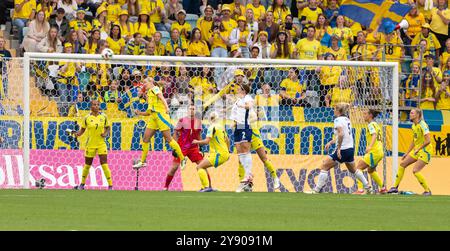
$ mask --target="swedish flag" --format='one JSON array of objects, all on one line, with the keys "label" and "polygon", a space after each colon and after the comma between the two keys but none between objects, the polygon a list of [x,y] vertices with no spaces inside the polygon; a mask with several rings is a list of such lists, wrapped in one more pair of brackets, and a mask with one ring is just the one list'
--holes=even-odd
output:
[{"label": "swedish flag", "polygon": [[374,30],[378,27],[378,22],[381,21],[380,27],[378,31],[386,33],[391,33],[394,29],[396,24],[398,24],[409,11],[411,6],[394,2],[391,0],[344,0],[339,10],[339,13],[365,26]]}]

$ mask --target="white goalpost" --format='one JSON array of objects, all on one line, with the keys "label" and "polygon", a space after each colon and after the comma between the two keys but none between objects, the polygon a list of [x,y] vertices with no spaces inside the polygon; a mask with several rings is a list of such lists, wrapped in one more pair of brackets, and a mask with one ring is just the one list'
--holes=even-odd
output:
[{"label": "white goalpost", "polygon": [[[89,110],[77,98],[91,98],[97,95],[101,96],[106,112],[116,108],[112,121],[112,131],[108,143],[113,156],[108,158],[115,180],[119,183],[118,189],[134,189],[134,174],[131,168],[132,157],[140,156],[140,145],[144,118],[135,115],[133,109],[145,109],[144,95],[135,89],[138,74],[163,81],[172,92],[168,94],[173,123],[186,114],[184,107],[186,99],[202,103],[196,106],[204,116],[221,105],[223,112],[224,123],[228,124],[226,107],[234,99],[219,91],[232,81],[238,81],[234,73],[237,68],[244,72],[244,81],[254,87],[254,98],[268,103],[276,97],[282,101],[281,90],[289,95],[290,89],[279,85],[290,76],[291,68],[304,88],[297,98],[302,103],[274,105],[258,103],[259,117],[258,126],[261,130],[261,138],[283,184],[281,191],[298,191],[313,183],[320,158],[327,154],[322,148],[330,137],[330,107],[324,104],[335,103],[339,95],[333,95],[333,88],[339,88],[342,98],[348,89],[352,100],[352,111],[350,116],[356,132],[355,159],[359,159],[366,143],[366,127],[361,114],[363,109],[378,109],[383,116],[377,120],[384,128],[385,150],[383,173],[385,185],[389,186],[395,179],[398,163],[399,93],[399,67],[397,63],[389,62],[309,60],[289,60],[197,57],[136,56],[116,55],[106,61],[101,55],[45,53],[25,53],[23,60],[23,128],[22,132],[23,178],[23,188],[29,189],[33,181],[41,177],[48,178],[55,188],[69,188],[79,177],[79,170],[85,159],[78,159],[83,149],[83,142],[66,138],[61,132],[68,128],[75,128],[80,117]],[[171,155],[159,155],[167,151],[167,147],[160,136],[154,136],[150,167],[141,173],[142,184],[149,190],[156,190],[163,180],[172,160]],[[72,62],[81,65],[74,76],[65,78],[75,81],[69,101],[61,101],[61,91],[52,97],[37,98],[35,88],[51,82],[56,87],[62,77],[53,71],[65,62]],[[212,184],[217,184],[220,191],[228,191],[237,184],[237,157],[217,169],[211,168]],[[255,180],[256,191],[272,191],[271,179],[257,155],[253,154],[253,169],[258,169]],[[194,164],[189,164],[185,171],[178,174],[177,190],[195,190],[199,183],[193,170]],[[339,171],[333,175],[333,192],[350,192],[354,185],[343,178],[347,175]],[[112,84],[115,80],[123,91],[119,102],[108,102],[103,98],[108,89],[98,89]],[[39,116],[34,112],[44,106],[44,102],[54,103],[58,112],[56,118],[51,115]],[[329,85],[326,93],[321,89],[332,77],[325,75],[326,67],[338,67],[338,82]],[[53,168],[41,167],[52,156],[60,161]],[[133,78],[131,86],[120,86],[128,74]],[[57,170],[73,170],[73,175],[57,173]],[[186,86],[192,94],[181,93],[181,86]],[[75,109],[78,117],[71,117],[69,109]],[[266,94],[263,84],[269,84],[270,91]],[[73,165],[64,169],[57,165]],[[125,103],[127,92],[130,99],[129,103]],[[203,74],[208,74],[208,80],[203,80]],[[40,99],[43,106],[36,107]],[[214,87],[205,87],[207,82]],[[79,78],[86,75],[87,80]],[[92,173],[91,178],[99,174]],[[69,163],[75,160],[79,163]],[[86,93],[79,97],[81,92]]]}]

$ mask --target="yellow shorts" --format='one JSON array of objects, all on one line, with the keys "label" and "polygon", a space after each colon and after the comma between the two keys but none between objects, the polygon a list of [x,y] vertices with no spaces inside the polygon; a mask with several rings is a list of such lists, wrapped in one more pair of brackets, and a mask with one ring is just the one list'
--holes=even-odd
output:
[{"label": "yellow shorts", "polygon": [[219,166],[228,160],[230,156],[230,154],[225,154],[215,153],[211,153],[213,154],[209,154],[208,158],[207,158],[212,165],[217,168]]},{"label": "yellow shorts", "polygon": [[169,130],[172,128],[172,123],[169,115],[166,113],[153,112],[150,114],[150,118],[147,124],[147,128],[154,130],[164,131]]},{"label": "yellow shorts", "polygon": [[378,164],[383,158],[383,152],[379,153],[375,152],[369,152],[363,156],[363,160],[369,167],[374,168],[378,165]]},{"label": "yellow shorts", "polygon": [[425,149],[421,149],[417,154],[414,154],[414,151],[416,150],[411,151],[409,155],[410,156],[414,159],[417,160],[421,160],[427,164],[429,163],[431,159],[431,155],[430,152]]},{"label": "yellow shorts", "polygon": [[107,155],[107,147],[105,143],[104,145],[97,147],[87,147],[85,151],[85,157],[90,158],[94,158],[97,154],[100,155]]},{"label": "yellow shorts", "polygon": [[258,149],[262,147],[264,147],[264,145],[260,135],[257,130],[252,130],[251,147],[251,149],[256,151]]}]

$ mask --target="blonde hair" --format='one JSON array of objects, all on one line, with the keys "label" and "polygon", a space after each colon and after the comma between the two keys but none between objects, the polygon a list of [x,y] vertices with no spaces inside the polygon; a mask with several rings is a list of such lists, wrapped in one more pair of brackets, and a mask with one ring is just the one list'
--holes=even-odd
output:
[{"label": "blonde hair", "polygon": [[349,110],[350,108],[350,104],[348,103],[342,102],[335,104],[335,109],[342,115],[348,115]]},{"label": "blonde hair", "polygon": [[413,108],[412,110],[416,112],[419,116],[419,121],[423,119],[423,113],[422,109],[418,108]]}]

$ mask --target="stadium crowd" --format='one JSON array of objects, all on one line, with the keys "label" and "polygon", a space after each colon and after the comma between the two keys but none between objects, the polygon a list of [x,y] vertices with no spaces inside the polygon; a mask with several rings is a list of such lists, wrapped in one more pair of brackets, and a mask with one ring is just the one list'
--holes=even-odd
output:
[{"label": "stadium crowd", "polygon": [[[413,6],[405,18],[409,25],[406,29],[401,28],[386,34],[365,27],[339,14],[340,0],[114,0],[14,0],[13,4],[8,1],[1,1],[0,10],[13,9],[12,23],[16,31],[20,45],[20,53],[27,52],[99,54],[106,48],[110,48],[116,55],[190,56],[274,59],[380,61],[398,62],[401,70],[401,106],[450,110],[450,42],[449,35],[450,12],[447,1],[403,0],[398,2]],[[141,79],[151,76],[163,87],[164,96],[173,108],[189,103],[193,96],[205,101],[221,93],[225,97],[236,92],[235,84],[246,82],[250,84],[258,106],[276,106],[327,107],[339,102],[377,104],[383,99],[390,99],[381,89],[379,68],[369,67],[342,67],[334,66],[289,68],[277,67],[267,68],[203,67],[184,65],[173,66],[165,63],[156,67],[143,66],[111,65],[100,62],[82,64],[70,62],[35,62],[33,69],[37,84],[45,95],[55,96],[60,100],[60,116],[74,116],[82,103],[94,98],[110,106],[114,104],[129,117],[134,117],[136,110],[144,110],[146,101]],[[0,60],[11,56],[5,48],[5,39],[0,38]],[[7,20],[0,14],[0,24],[3,31]],[[228,102],[226,98],[218,100]]]}]

